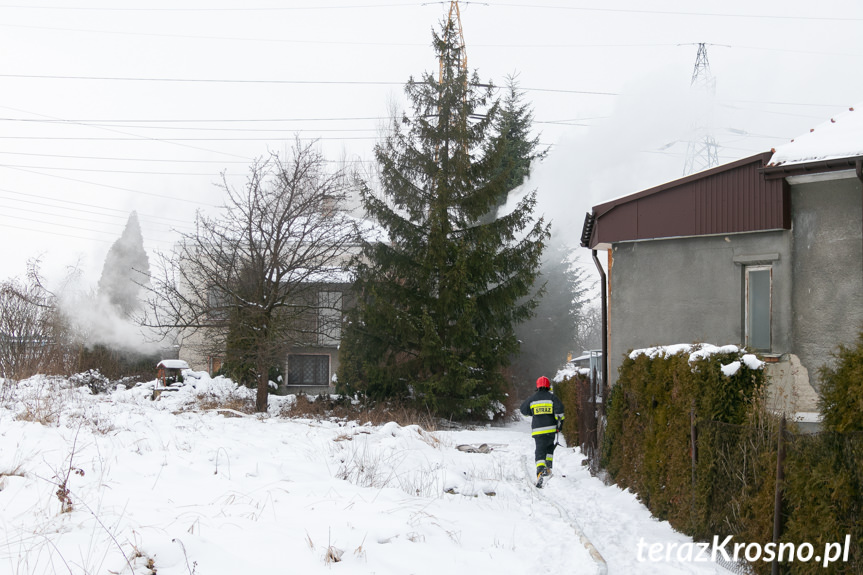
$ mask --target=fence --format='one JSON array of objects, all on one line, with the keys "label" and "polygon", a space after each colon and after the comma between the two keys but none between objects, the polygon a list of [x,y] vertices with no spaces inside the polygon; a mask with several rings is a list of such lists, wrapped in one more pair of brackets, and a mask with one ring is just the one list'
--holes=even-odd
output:
[{"label": "fence", "polygon": [[[833,432],[806,434],[796,432],[792,423],[788,428],[783,420],[762,413],[744,426],[708,420],[693,420],[689,455],[693,470],[690,481],[691,496],[688,525],[676,524],[697,539],[708,540],[715,535],[732,535],[735,541],[764,545],[772,541],[775,550],[785,543],[784,561],[765,561],[760,558],[749,562],[751,569],[742,562],[731,566],[737,572],[804,574],[863,573],[863,553],[859,547],[863,539],[863,433],[840,434]],[[800,553],[806,544],[811,544],[814,558],[801,560],[807,553]],[[836,552],[828,564],[825,553],[829,547]]]}]

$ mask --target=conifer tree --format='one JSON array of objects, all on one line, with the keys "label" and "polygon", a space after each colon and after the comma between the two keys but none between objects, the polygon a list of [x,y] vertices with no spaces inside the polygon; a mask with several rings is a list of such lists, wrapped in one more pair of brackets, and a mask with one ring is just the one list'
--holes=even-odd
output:
[{"label": "conifer tree", "polygon": [[513,325],[528,318],[536,302],[531,293],[549,228],[542,219],[534,220],[535,193],[527,194],[510,213],[487,222],[487,215],[507,192],[513,168],[507,166],[506,138],[495,138],[494,126],[501,109],[489,86],[481,87],[476,71],[470,76],[461,66],[461,50],[451,22],[434,35],[434,48],[441,61],[441,79],[425,74],[419,82],[411,78],[405,88],[412,112],[394,122],[390,133],[375,149],[382,187],[378,194],[367,184],[360,194],[367,214],[387,230],[389,241],[365,244],[356,269],[358,301],[344,335],[339,380],[343,391],[363,393],[372,398],[413,397],[438,415],[450,417],[482,417],[499,410],[505,384],[501,371],[518,347]]},{"label": "conifer tree", "polygon": [[553,376],[557,369],[563,365],[569,352],[580,353],[591,345],[588,334],[583,333],[589,321],[587,304],[591,285],[586,279],[587,272],[573,265],[571,248],[553,239],[548,249],[540,270],[539,280],[544,286],[544,293],[536,308],[535,313],[529,320],[517,326],[516,333],[521,343],[518,355],[513,361],[512,372],[518,389],[524,394],[532,392],[534,382],[539,375]]},{"label": "conifer tree", "polygon": [[110,248],[106,256],[98,286],[99,293],[103,295],[124,314],[128,315],[140,309],[142,305],[139,299],[142,284],[147,282],[150,274],[149,259],[143,245],[143,238],[137,214],[134,210],[130,215],[121,236]]},{"label": "conifer tree", "polygon": [[540,149],[539,136],[532,136],[533,112],[529,104],[523,102],[524,94],[519,90],[516,76],[507,77],[506,92],[494,123],[496,134],[490,142],[490,147],[499,146],[504,149],[504,156],[500,169],[507,174],[504,193],[495,204],[491,217],[495,216],[498,210],[506,203],[509,193],[523,184],[530,174],[534,161],[541,161],[548,153],[548,148]]}]

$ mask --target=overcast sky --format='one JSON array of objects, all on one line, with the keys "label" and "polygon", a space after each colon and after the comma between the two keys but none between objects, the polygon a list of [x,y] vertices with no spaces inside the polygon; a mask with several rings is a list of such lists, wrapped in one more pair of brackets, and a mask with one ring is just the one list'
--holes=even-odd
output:
[{"label": "overcast sky", "polygon": [[[368,162],[381,125],[392,107],[404,105],[402,85],[410,77],[436,69],[430,31],[446,16],[450,2],[425,3],[400,0],[170,0],[0,0],[0,279],[24,275],[26,259],[41,255],[49,276],[80,260],[86,281],[95,285],[108,247],[119,237],[130,210],[138,210],[147,250],[169,249],[178,229],[190,229],[196,209],[211,210],[222,203],[218,174],[241,186],[250,161],[271,151],[284,151],[294,137],[316,138],[328,159]],[[708,2],[611,0],[460,3],[469,67],[497,85],[514,73],[535,111],[536,129],[552,150],[529,184],[539,189],[540,209],[552,220],[557,236],[577,246],[585,211],[595,204],[682,176],[690,119],[686,110],[698,42],[705,42],[716,88],[711,125],[722,163],[767,151],[855,104],[862,103],[863,5],[859,0],[812,1],[786,0]]]}]

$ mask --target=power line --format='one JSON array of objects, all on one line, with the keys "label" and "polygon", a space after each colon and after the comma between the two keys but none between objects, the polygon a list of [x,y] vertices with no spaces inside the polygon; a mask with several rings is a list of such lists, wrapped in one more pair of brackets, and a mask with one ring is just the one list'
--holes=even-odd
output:
[{"label": "power line", "polygon": [[167,8],[149,7],[90,7],[49,5],[45,6],[21,5],[0,5],[0,9],[24,9],[70,11],[98,11],[121,12],[261,12],[284,11],[301,11],[324,10],[382,8],[403,7],[414,7],[426,5],[418,2],[409,3],[385,3],[354,5],[318,5],[296,6],[261,7],[223,8],[204,8],[198,7],[194,8],[176,7]]},{"label": "power line", "polygon": [[104,243],[112,243],[111,241],[97,238],[91,238],[75,235],[45,230],[36,230],[32,228],[24,227],[0,222],[0,228],[8,228],[22,230],[33,233],[33,232],[41,234],[48,234],[71,238]]},{"label": "power line", "polygon": [[[27,193],[17,191],[4,188],[0,188],[0,192],[11,194],[37,198],[55,202],[104,210],[106,211],[117,212],[124,214],[123,216],[116,216],[109,214],[104,214],[105,216],[118,217],[127,217],[130,210],[125,210],[106,206],[56,198],[27,192]],[[138,212],[139,217],[146,219],[152,218],[164,221],[174,221],[180,223],[188,224],[188,221],[160,215],[151,215]],[[21,200],[13,198],[5,198],[26,203],[36,203],[30,200]],[[63,209],[75,210],[78,208],[64,208]]]},{"label": "power line", "polygon": [[[32,233],[43,234],[47,234],[73,238],[83,240],[108,244],[112,244],[115,240],[111,240],[94,237],[87,237],[48,230],[36,229],[28,227],[17,226],[0,221],[0,228],[8,228],[21,230]],[[72,226],[41,221],[33,219],[33,222],[51,226],[75,229],[85,229]],[[156,244],[161,244],[170,245],[174,243],[172,240],[160,240],[148,238],[144,238],[147,243]],[[99,231],[95,230],[86,229],[88,231]],[[1,213],[0,217],[5,217]],[[18,219],[27,219],[25,218],[15,218]]]},{"label": "power line", "polygon": [[21,168],[13,168],[5,166],[0,166],[9,169],[54,178],[101,187],[138,194],[145,195],[167,199],[177,202],[181,202],[199,205],[203,205],[213,207],[220,207],[216,205],[198,201],[189,200],[175,196],[160,194],[105,184],[72,178],[70,177],[44,173],[32,170]]},{"label": "power line", "polygon": [[[72,208],[64,207],[47,203],[23,200],[4,196],[0,196],[0,199],[8,201],[25,203],[30,205],[41,206],[54,209],[62,209],[66,213],[59,213],[47,212],[43,209],[38,210],[3,204],[0,206],[7,210],[14,210],[76,220],[109,225],[126,225],[120,223],[97,220],[70,215],[69,212],[76,212],[99,216],[106,218],[113,218],[125,221],[128,217],[127,215],[119,215],[102,213],[78,208]],[[153,221],[149,218],[144,218],[139,214],[140,219],[149,227],[160,226],[164,228],[168,231],[175,230],[180,231],[180,228],[164,221]],[[193,227],[185,227],[185,231],[192,231]],[[184,223],[188,225],[189,221]]]},{"label": "power line", "polygon": [[[186,128],[173,126],[167,127],[143,125],[138,124],[160,124],[235,123],[257,123],[306,122],[357,121],[390,121],[394,117],[382,116],[375,117],[290,118],[254,119],[107,119],[78,119],[60,120],[33,118],[16,118],[10,117],[0,118],[0,121],[11,122],[57,124],[79,124],[98,127],[114,127],[160,129],[218,130],[231,131],[278,131],[275,129],[239,128]],[[551,124],[609,118],[606,116],[596,116],[594,117],[547,120],[534,120],[533,123]],[[314,129],[320,131],[373,131],[369,128],[325,129]],[[299,131],[312,131],[311,128]],[[283,127],[280,131],[287,131]]]},{"label": "power line", "polygon": [[[0,74],[4,78],[63,80],[102,81],[155,82],[182,83],[214,83],[237,84],[309,85],[337,85],[360,86],[403,86],[405,82],[385,81],[375,81],[365,80],[361,81],[341,80],[281,80],[241,79],[187,78],[141,77],[56,75],[16,74]],[[520,87],[522,91],[539,92],[547,92],[615,96],[620,95],[612,92],[542,88]],[[501,89],[500,85],[494,88]]]},{"label": "power line", "polygon": [[392,42],[325,40],[318,39],[310,40],[301,40],[289,38],[277,38],[203,35],[191,34],[179,34],[110,30],[91,29],[13,24],[0,24],[0,27],[40,30],[44,30],[52,32],[70,32],[88,34],[110,34],[124,36],[132,36],[156,38],[172,38],[190,40],[203,40],[241,42],[262,42],[297,45],[362,46],[390,48],[399,47],[428,48],[428,43]]},{"label": "power line", "polygon": [[[751,110],[753,111],[765,114],[769,114],[793,117],[805,118],[818,120],[822,120],[825,118],[822,116],[817,116],[802,114],[798,114],[787,112],[780,112],[769,110]],[[728,104],[724,104],[720,103],[719,106],[725,108],[736,110],[745,109],[739,106],[735,106]]]},{"label": "power line", "polygon": [[[34,157],[72,159],[94,160],[105,161],[138,162],[173,163],[181,163],[226,164],[242,164],[248,167],[253,160],[247,161],[198,160],[190,159],[159,158],[121,157],[69,155],[19,152],[0,151],[0,154]],[[329,160],[325,159],[324,162],[338,164],[369,164],[376,162],[373,160],[356,159],[344,160]],[[97,170],[100,171],[110,172],[113,170]],[[156,172],[141,172],[144,173],[158,173]],[[211,175],[211,173],[207,173],[203,175]]]},{"label": "power line", "polygon": [[[162,142],[177,146],[191,149],[241,158],[242,156],[221,151],[207,149],[167,140],[163,140],[147,136],[141,136],[106,127],[96,127],[96,129],[119,134],[132,136],[137,140]],[[47,119],[58,121],[62,121],[62,118],[55,117],[7,106],[0,106],[5,109],[12,110],[37,116]],[[86,123],[81,125],[87,127]]]},{"label": "power line", "polygon": [[[127,142],[134,141],[138,142],[150,140],[165,143],[195,141],[274,141],[273,137],[179,137],[163,138],[133,137],[99,137],[77,136],[0,136],[1,140],[56,140],[87,141],[120,141]],[[302,141],[359,140],[378,140],[379,136],[347,136],[345,137],[310,137],[298,138]],[[214,151],[212,153],[225,153]],[[274,138],[280,140],[284,138]]]},{"label": "power line", "polygon": [[826,107],[841,108],[845,106],[844,104],[818,104],[812,103],[792,102],[770,101],[749,100],[737,99],[725,99],[724,102],[752,103],[761,104],[793,106],[822,107]]},{"label": "power line", "polygon": [[[42,210],[38,210],[14,206],[4,205],[0,204],[4,211],[4,216],[9,217],[14,217],[20,219],[18,216],[12,216],[5,212],[5,210],[12,210],[22,212],[39,214],[45,216],[61,218],[78,222],[88,222],[98,224],[104,226],[109,226],[124,227],[126,223],[104,221],[65,214],[60,214],[48,212]],[[95,214],[110,217],[119,217],[107,214]],[[96,231],[95,228],[87,228]],[[34,202],[38,205],[45,205]],[[54,222],[42,222],[44,223],[52,223]],[[55,208],[58,206],[50,206]]]},{"label": "power line", "polygon": [[68,167],[50,166],[19,165],[9,164],[0,164],[0,167],[13,168],[22,168],[38,170],[42,169],[84,172],[91,172],[111,174],[125,174],[171,176],[196,176],[200,177],[207,176],[219,176],[219,172],[204,172],[200,173],[188,172],[165,172],[124,170],[102,169]]},{"label": "power line", "polygon": [[[178,126],[136,125],[94,122],[85,124],[87,127],[109,127],[128,128],[152,130],[170,130],[203,131],[240,132],[276,132],[283,133],[290,131],[294,133],[311,132],[377,132],[378,130],[374,128],[296,128],[289,129],[283,128],[246,128]],[[0,121],[6,121],[13,122],[15,121],[36,123],[43,122],[42,120],[14,119],[0,118]],[[62,125],[73,123],[73,122],[51,121],[44,121],[51,124]],[[79,121],[74,123],[76,125],[84,125]]]},{"label": "power line", "polygon": [[[340,40],[277,38],[223,36],[137,32],[133,31],[108,30],[9,24],[0,24],[0,27],[94,34],[112,34],[124,36],[135,36],[197,40],[248,42],[259,42],[310,45],[361,46],[391,48],[405,47],[428,48],[427,43],[350,41]],[[659,43],[556,43],[521,44],[503,43],[490,44],[482,43],[471,43],[471,49],[512,49],[516,50],[533,49],[555,49],[638,48],[664,48],[677,46],[677,44]],[[742,49],[781,52],[835,56],[860,57],[860,54],[843,52],[818,51],[757,46],[748,46],[736,45],[731,47]]]},{"label": "power line", "polygon": [[523,4],[496,2],[493,6],[500,7],[513,7],[539,9],[553,9],[573,11],[599,12],[604,13],[624,13],[654,15],[690,16],[701,17],[718,17],[760,19],[795,20],[829,21],[834,22],[852,22],[863,21],[863,18],[848,17],[842,16],[838,17],[820,16],[803,16],[776,14],[745,14],[735,13],[701,12],[653,10],[583,7],[533,4]]},{"label": "power line", "polygon": [[248,165],[249,161],[231,160],[200,160],[186,159],[164,158],[146,158],[124,157],[96,156],[69,155],[4,151],[0,151],[0,154],[39,157],[43,157],[69,159],[78,159],[108,161],[141,162],[180,163],[205,163],[228,164],[241,164]]},{"label": "power line", "polygon": [[50,79],[100,81],[158,82],[181,83],[218,83],[241,84],[276,84],[299,85],[367,85],[371,86],[386,85],[403,85],[405,82],[383,81],[374,81],[364,80],[360,81],[342,80],[279,80],[239,79],[187,78],[143,77],[101,76],[48,75],[24,74],[0,74],[0,77],[31,79]]},{"label": "power line", "polygon": [[102,123],[109,125],[117,123],[258,123],[265,122],[269,123],[288,122],[348,121],[370,121],[389,120],[393,118],[386,116],[371,116],[367,117],[341,117],[279,118],[250,118],[244,119],[240,118],[226,119],[190,119],[186,118],[178,119],[52,119],[30,118],[0,118],[0,121],[9,121],[43,123],[85,123],[95,125]]},{"label": "power line", "polygon": [[[115,232],[104,231],[90,227],[88,228],[53,222],[21,216],[14,216],[15,221],[23,220],[53,226],[58,226],[71,229],[80,230],[96,233],[114,236],[119,235]],[[0,217],[12,218],[13,216],[9,216],[5,214],[0,214]]]},{"label": "power line", "polygon": [[[139,12],[225,12],[264,12],[338,10],[358,10],[384,8],[410,8],[426,6],[432,4],[442,4],[442,2],[410,2],[408,3],[383,3],[352,5],[323,5],[227,8],[201,7],[192,8],[178,7],[165,8],[151,7],[78,7],[48,5],[42,6],[20,5],[0,5],[0,9],[20,9],[70,11]],[[681,11],[590,7],[497,2],[481,4],[491,7],[521,8],[609,13],[620,13],[706,17],[717,17],[759,19],[798,20],[853,22],[863,20],[862,18],[839,16],[808,16],[784,14],[755,14]]]}]

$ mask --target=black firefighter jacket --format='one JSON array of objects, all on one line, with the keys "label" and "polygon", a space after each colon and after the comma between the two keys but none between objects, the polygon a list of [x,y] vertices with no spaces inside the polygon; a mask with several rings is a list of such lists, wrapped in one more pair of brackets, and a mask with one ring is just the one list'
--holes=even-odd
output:
[{"label": "black firefighter jacket", "polygon": [[522,403],[520,409],[521,413],[526,416],[532,416],[532,436],[556,432],[558,422],[564,420],[564,406],[561,400],[549,390],[545,388],[540,388],[531,396]]}]

